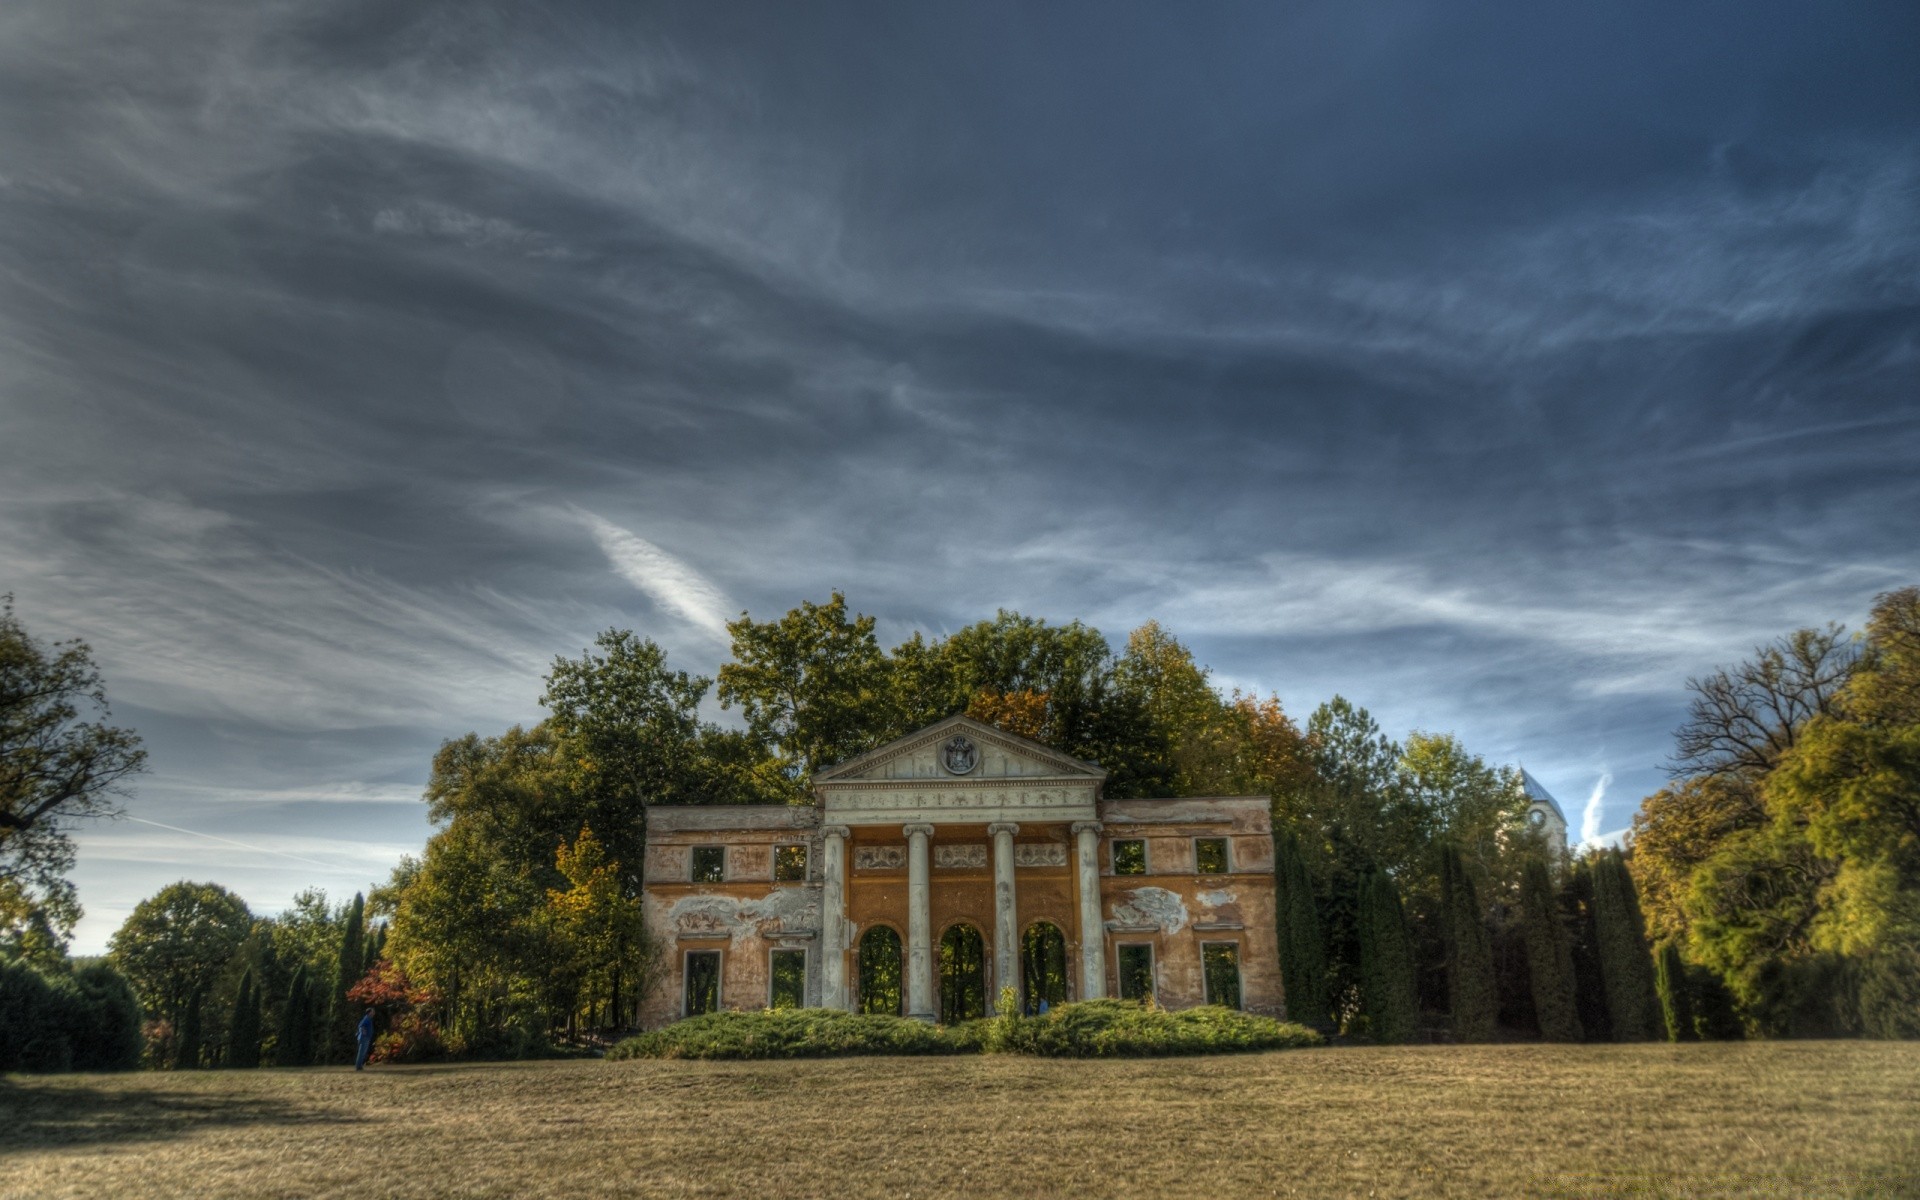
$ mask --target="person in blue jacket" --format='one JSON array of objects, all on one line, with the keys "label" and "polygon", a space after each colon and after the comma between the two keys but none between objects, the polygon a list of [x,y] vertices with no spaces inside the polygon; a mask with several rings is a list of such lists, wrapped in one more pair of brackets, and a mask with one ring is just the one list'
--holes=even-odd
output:
[{"label": "person in blue jacket", "polygon": [[356,1071],[363,1070],[372,1046],[374,1035],[374,1009],[368,1008],[358,1024],[357,1031],[357,1052],[355,1066]]}]

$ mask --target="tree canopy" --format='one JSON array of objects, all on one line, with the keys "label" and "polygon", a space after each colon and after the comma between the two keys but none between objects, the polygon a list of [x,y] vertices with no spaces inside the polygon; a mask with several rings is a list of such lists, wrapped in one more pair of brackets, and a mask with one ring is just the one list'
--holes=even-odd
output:
[{"label": "tree canopy", "polygon": [[114,814],[130,777],[144,768],[145,756],[137,734],[108,724],[109,712],[104,683],[87,645],[79,640],[46,644],[30,636],[14,614],[11,594],[0,598],[0,928],[13,929],[37,918],[63,938],[81,916],[76,894],[67,877],[75,862],[69,827],[74,819]]}]

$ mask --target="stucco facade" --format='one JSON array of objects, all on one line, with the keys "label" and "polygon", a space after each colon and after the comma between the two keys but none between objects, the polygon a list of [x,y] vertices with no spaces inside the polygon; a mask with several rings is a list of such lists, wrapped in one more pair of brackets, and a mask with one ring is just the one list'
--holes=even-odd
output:
[{"label": "stucco facade", "polygon": [[787,1003],[889,1012],[951,1022],[991,1011],[1003,986],[1013,986],[1027,1008],[1094,996],[1149,996],[1168,1009],[1219,1001],[1265,1014],[1285,1015],[1277,958],[1271,828],[1266,797],[1107,800],[1100,795],[1101,768],[963,717],[952,718],[817,774],[813,805],[649,807],[644,903],[649,927],[665,958],[658,983],[642,1004],[642,1024],[654,1027],[707,1008],[754,1009]]}]

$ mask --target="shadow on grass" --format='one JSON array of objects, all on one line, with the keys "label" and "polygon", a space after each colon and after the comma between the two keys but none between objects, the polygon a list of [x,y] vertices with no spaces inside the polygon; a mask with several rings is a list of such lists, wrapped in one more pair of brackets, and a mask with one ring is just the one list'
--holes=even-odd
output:
[{"label": "shadow on grass", "polygon": [[33,1151],[146,1140],[164,1140],[207,1128],[246,1126],[346,1125],[360,1123],[357,1116],[272,1097],[212,1094],[157,1086],[118,1086],[110,1088],[71,1085],[41,1086],[0,1077],[0,1156]]}]

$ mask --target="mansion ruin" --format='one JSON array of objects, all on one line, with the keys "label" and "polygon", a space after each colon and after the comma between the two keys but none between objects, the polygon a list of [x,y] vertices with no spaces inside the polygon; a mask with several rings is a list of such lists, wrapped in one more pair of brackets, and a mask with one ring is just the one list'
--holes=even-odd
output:
[{"label": "mansion ruin", "polygon": [[1105,799],[1100,767],[958,715],[815,774],[812,805],[650,806],[643,897],[650,933],[667,954],[661,981],[643,1003],[640,1023],[648,1028],[713,1010],[813,1006],[899,1014],[948,1023],[991,1014],[1002,989],[1011,986],[1025,1010],[1098,997],[1149,998],[1170,1009],[1212,1002],[1268,1015],[1285,1015],[1276,938],[1272,838],[1267,797]]}]

